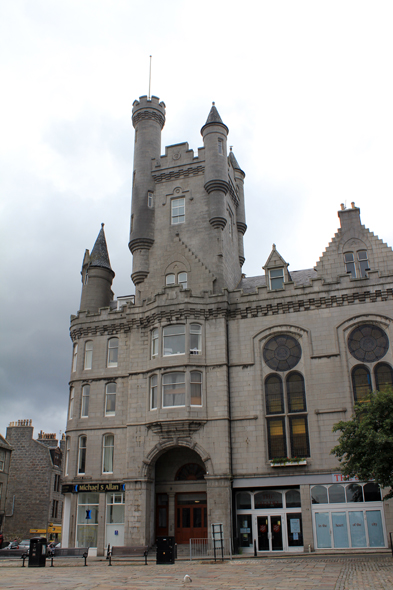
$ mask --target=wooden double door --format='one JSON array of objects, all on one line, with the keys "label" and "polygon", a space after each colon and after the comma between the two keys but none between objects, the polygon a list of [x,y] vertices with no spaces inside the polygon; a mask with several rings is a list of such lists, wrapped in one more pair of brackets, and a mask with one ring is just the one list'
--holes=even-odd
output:
[{"label": "wooden double door", "polygon": [[[175,543],[182,544],[188,543],[190,538],[207,538],[207,496],[205,492],[197,492],[193,493],[177,493],[175,496],[175,508],[174,512],[175,522]],[[167,494],[157,494],[156,499],[156,536],[167,536],[169,528],[168,526],[169,516],[169,500]]]}]

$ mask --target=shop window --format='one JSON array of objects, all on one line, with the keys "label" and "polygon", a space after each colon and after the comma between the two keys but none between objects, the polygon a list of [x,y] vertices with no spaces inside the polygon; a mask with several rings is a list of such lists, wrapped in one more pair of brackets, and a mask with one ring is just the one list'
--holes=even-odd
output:
[{"label": "shop window", "polygon": [[86,370],[91,370],[92,368],[93,347],[93,341],[87,341],[85,344],[84,366],[85,371]]},{"label": "shop window", "polygon": [[277,491],[272,490],[263,491],[255,494],[254,499],[255,509],[265,509],[282,508],[283,504],[282,493]]},{"label": "shop window", "polygon": [[78,474],[85,474],[86,470],[86,457],[87,437],[83,435],[79,437],[78,450]]},{"label": "shop window", "polygon": [[185,372],[174,372],[172,373],[168,373],[163,375],[162,379],[163,389],[163,407],[170,407],[185,406]]},{"label": "shop window", "polygon": [[99,493],[78,493],[77,530],[76,547],[97,547],[98,520],[99,510]]},{"label": "shop window", "polygon": [[287,508],[296,508],[301,507],[300,491],[298,490],[288,490],[285,495],[286,507]]},{"label": "shop window", "polygon": [[250,493],[244,492],[240,493],[238,493],[236,497],[236,501],[237,509],[242,510],[247,509],[251,509],[251,497]]},{"label": "shop window", "polygon": [[239,546],[243,548],[253,547],[252,523],[252,519],[251,515],[237,515],[237,527],[239,542]]},{"label": "shop window", "polygon": [[77,360],[78,344],[75,343],[73,346],[73,351],[72,368],[72,372],[75,372],[77,368]]},{"label": "shop window", "polygon": [[192,371],[190,374],[191,401],[191,406],[202,406],[202,373],[197,371]]},{"label": "shop window", "polygon": [[108,341],[108,355],[107,366],[110,367],[117,367],[118,365],[118,350],[119,342],[118,338],[114,337],[116,338],[110,338]]},{"label": "shop window", "polygon": [[113,469],[114,447],[114,437],[111,433],[103,436],[103,473],[113,473]]},{"label": "shop window", "polygon": [[345,503],[345,495],[344,486],[343,486],[339,484],[335,484],[330,486],[328,491],[329,495],[329,503]]},{"label": "shop window", "polygon": [[124,494],[122,493],[111,493],[107,495],[107,524],[124,524],[124,515],[125,511]]},{"label": "shop window", "polygon": [[287,513],[287,523],[288,545],[289,548],[294,547],[303,547],[302,521],[302,517],[301,513]]},{"label": "shop window", "polygon": [[380,501],[382,500],[381,495],[381,491],[378,485],[374,483],[368,483],[364,485],[364,494],[365,502],[375,502]]},{"label": "shop window", "polygon": [[375,367],[374,372],[375,376],[376,388],[379,391],[385,391],[393,389],[393,373],[392,369],[389,364],[384,363],[380,363]]},{"label": "shop window", "polygon": [[314,486],[311,488],[311,492],[312,504],[326,504],[328,503],[328,499],[327,488],[324,486]]},{"label": "shop window", "polygon": [[369,397],[372,391],[371,378],[370,372],[366,366],[356,366],[352,371],[352,380],[353,392],[354,398],[356,403],[360,403],[366,401]]},{"label": "shop window", "polygon": [[186,222],[185,221],[185,198],[184,197],[172,199],[171,204],[171,224],[174,225]]},{"label": "shop window", "polygon": [[347,486],[346,487],[346,500],[348,503],[357,502],[362,502],[364,501],[363,496],[363,489],[361,485],[355,484],[351,484]]},{"label": "shop window", "polygon": [[81,417],[88,417],[89,411],[90,386],[91,385],[84,385],[82,388],[82,392],[81,413]]},{"label": "shop window", "polygon": [[163,352],[164,356],[181,354],[185,354],[185,325],[171,325],[163,328]]},{"label": "shop window", "polygon": [[152,375],[150,378],[150,409],[157,409],[157,389],[158,391],[157,382],[158,380],[157,375]]},{"label": "shop window", "polygon": [[114,416],[116,409],[116,383],[109,383],[106,385],[105,402],[105,416]]}]

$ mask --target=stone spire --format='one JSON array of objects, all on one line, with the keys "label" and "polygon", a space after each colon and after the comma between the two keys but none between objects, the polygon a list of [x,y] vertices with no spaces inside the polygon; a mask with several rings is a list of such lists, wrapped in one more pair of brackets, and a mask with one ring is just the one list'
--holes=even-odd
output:
[{"label": "stone spire", "polygon": [[112,284],[115,274],[111,267],[106,241],[104,230],[104,224],[101,224],[101,228],[91,253],[86,249],[81,271],[82,279],[82,290],[80,308],[81,311],[97,312],[101,308],[108,307],[113,299],[113,293],[111,289]]},{"label": "stone spire", "polygon": [[215,105],[215,101],[213,103],[205,124],[202,128],[201,130],[201,134],[203,135],[203,131],[206,126],[211,125],[216,125],[218,124],[224,126],[228,135],[228,131],[229,132],[228,128],[223,122],[221,118]]}]

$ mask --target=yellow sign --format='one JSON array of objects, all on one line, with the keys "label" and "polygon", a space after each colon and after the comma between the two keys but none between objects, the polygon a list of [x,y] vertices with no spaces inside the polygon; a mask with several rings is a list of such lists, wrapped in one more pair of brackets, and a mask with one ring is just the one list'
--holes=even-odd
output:
[{"label": "yellow sign", "polygon": [[30,529],[30,533],[35,534],[44,534],[46,533],[46,529]]},{"label": "yellow sign", "polygon": [[61,525],[53,526],[48,528],[48,533],[61,533],[62,528]]}]

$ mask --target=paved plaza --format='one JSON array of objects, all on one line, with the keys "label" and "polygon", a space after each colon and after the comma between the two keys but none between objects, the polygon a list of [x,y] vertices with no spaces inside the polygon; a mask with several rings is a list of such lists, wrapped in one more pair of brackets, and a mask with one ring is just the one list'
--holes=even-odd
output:
[{"label": "paved plaza", "polygon": [[[338,556],[317,556],[250,559],[246,558],[216,563],[199,561],[178,561],[173,565],[156,565],[152,560],[147,567],[139,563],[121,563],[115,561],[112,567],[108,567],[108,562],[93,558],[88,559],[88,567],[83,567],[83,560],[58,560],[55,567],[37,568],[22,568],[19,561],[2,561],[0,565],[0,583],[2,588],[9,590],[80,590],[174,590],[182,589],[201,590],[393,590],[393,557],[389,554],[378,555]],[[193,581],[187,583],[182,580],[187,573]]]}]

